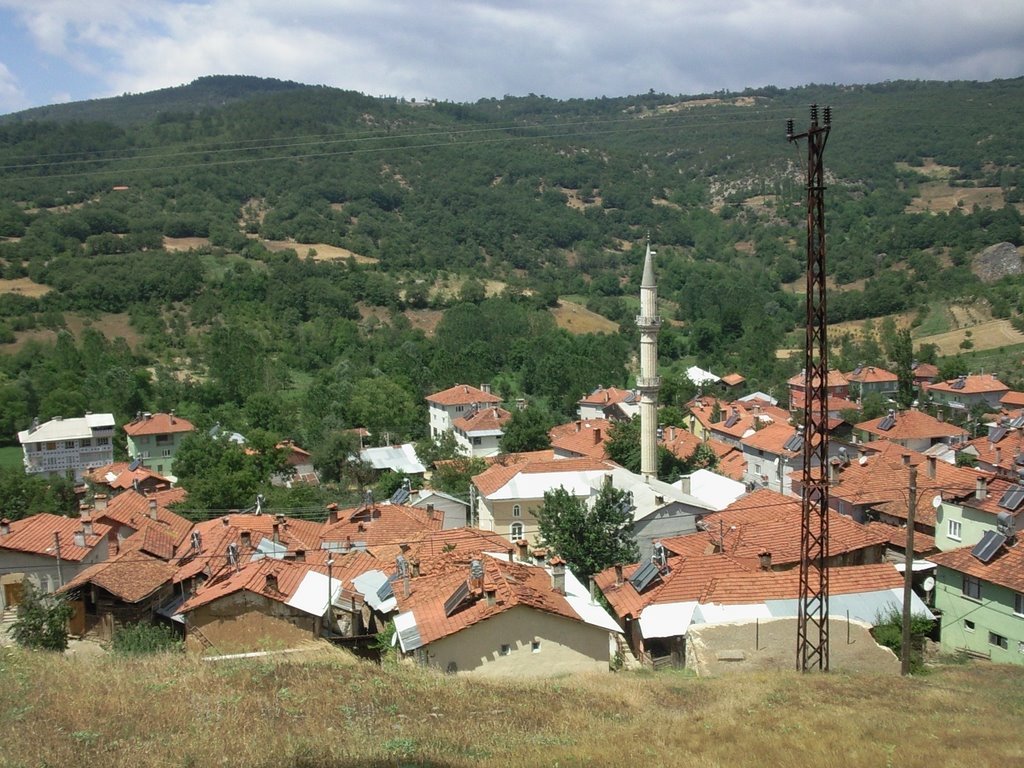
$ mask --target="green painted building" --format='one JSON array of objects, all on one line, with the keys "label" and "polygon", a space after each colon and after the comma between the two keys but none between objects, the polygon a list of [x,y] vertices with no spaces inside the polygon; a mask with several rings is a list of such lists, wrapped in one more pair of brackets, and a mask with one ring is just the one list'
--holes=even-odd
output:
[{"label": "green painted building", "polygon": [[192,423],[172,413],[140,413],[129,423],[123,426],[127,439],[128,454],[131,459],[140,461],[142,465],[164,476],[173,476],[173,462],[174,456],[184,437],[196,429]]}]

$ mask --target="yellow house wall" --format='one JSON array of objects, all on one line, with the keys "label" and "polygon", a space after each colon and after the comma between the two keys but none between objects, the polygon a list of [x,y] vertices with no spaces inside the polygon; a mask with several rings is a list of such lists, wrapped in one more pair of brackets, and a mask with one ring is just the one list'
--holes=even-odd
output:
[{"label": "yellow house wall", "polygon": [[[489,530],[509,539],[512,524],[518,522],[523,525],[523,536],[531,542],[537,540],[539,532],[538,522],[534,514],[536,508],[542,504],[542,500],[535,499],[504,501],[480,500],[481,525],[486,521],[489,525]],[[519,504],[521,508],[521,514],[518,518],[513,515],[513,508],[515,504]]]},{"label": "yellow house wall", "polygon": [[189,650],[202,651],[205,647],[191,631],[196,628],[212,644],[217,652],[228,653],[279,650],[295,646],[314,637],[317,621],[312,617],[294,610],[281,603],[243,590],[191,611],[188,617],[186,641]]},{"label": "yellow house wall", "polygon": [[[548,677],[581,672],[608,672],[610,656],[609,631],[524,606],[516,606],[505,612],[469,627],[453,635],[431,643],[426,648],[428,664],[441,670],[494,678]],[[533,652],[530,645],[535,638],[540,640],[540,651]],[[512,648],[507,655],[501,656],[501,644],[507,644]]]}]

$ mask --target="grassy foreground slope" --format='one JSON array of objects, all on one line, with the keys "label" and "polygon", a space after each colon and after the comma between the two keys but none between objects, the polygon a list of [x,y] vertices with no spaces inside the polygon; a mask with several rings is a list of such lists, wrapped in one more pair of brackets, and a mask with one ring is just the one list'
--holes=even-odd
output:
[{"label": "grassy foreground slope", "polygon": [[908,679],[870,676],[771,674],[702,680],[673,673],[632,673],[538,682],[497,683],[452,678],[411,668],[380,668],[340,657],[300,662],[251,660],[213,663],[173,656],[134,660],[111,658],[64,658],[6,649],[0,652],[0,766],[89,765],[116,766],[520,766],[646,765],[729,766],[969,766],[980,768],[1024,764],[1024,740],[1017,725],[1024,720],[1024,669],[978,665],[942,667],[925,676]]}]

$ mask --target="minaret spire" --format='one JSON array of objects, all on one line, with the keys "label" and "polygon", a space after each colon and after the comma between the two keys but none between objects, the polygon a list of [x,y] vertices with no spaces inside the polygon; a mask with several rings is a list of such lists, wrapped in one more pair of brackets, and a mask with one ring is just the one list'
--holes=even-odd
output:
[{"label": "minaret spire", "polygon": [[647,478],[657,478],[657,414],[660,380],[658,376],[657,341],[661,320],[657,313],[657,292],[653,264],[655,253],[651,247],[648,233],[645,259],[640,291],[640,313],[635,319],[640,332],[640,373],[636,382],[640,393],[641,442],[641,474]]}]

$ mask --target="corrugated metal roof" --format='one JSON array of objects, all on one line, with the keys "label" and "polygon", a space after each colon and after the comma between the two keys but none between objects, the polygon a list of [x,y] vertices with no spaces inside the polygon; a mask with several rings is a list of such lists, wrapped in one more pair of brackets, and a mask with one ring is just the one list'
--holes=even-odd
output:
[{"label": "corrugated metal roof", "polygon": [[63,419],[53,419],[32,430],[19,431],[18,437],[21,444],[92,438],[94,429],[113,429],[115,422],[113,414],[109,413],[90,414],[83,417]]},{"label": "corrugated metal roof", "polygon": [[308,614],[319,617],[324,616],[327,611],[328,603],[328,589],[330,589],[330,603],[336,603],[342,590],[342,585],[340,579],[334,578],[329,581],[326,575],[312,571],[305,574],[305,575],[286,604]]},{"label": "corrugated metal roof", "polygon": [[423,646],[423,644],[413,611],[400,614],[395,617],[394,622],[396,631],[395,637],[400,645],[403,652],[409,652]]},{"label": "corrugated metal roof", "polygon": [[645,639],[684,636],[691,623],[694,612],[698,605],[696,601],[679,602],[648,605],[640,614],[639,620],[642,635]]}]

